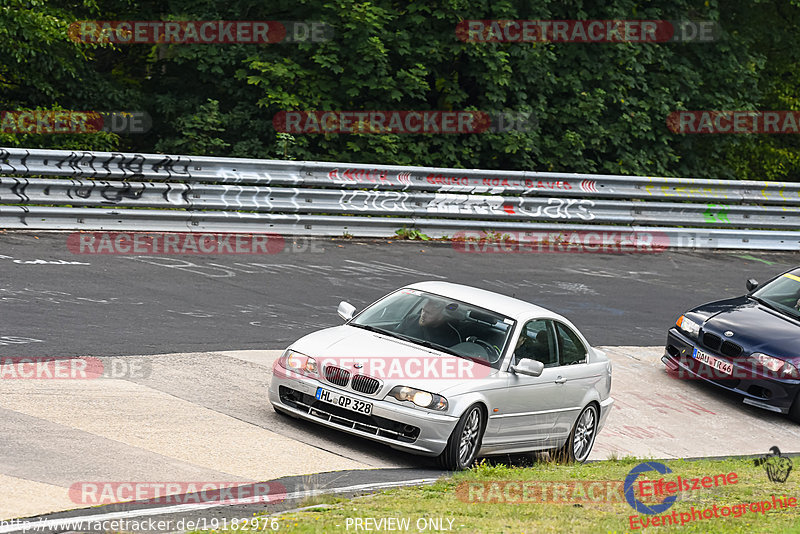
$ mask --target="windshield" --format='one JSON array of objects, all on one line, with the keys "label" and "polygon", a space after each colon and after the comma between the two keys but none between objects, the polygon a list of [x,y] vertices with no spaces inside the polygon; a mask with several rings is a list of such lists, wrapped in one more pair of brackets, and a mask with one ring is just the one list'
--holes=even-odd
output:
[{"label": "windshield", "polygon": [[459,301],[417,290],[402,289],[382,299],[366,309],[353,320],[349,325],[377,331],[424,346],[436,349],[499,368],[509,340],[515,321],[503,315]]},{"label": "windshield", "polygon": [[800,312],[798,308],[800,304],[800,269],[796,269],[790,273],[785,273],[769,283],[755,291],[752,296],[778,311],[794,317],[800,317]]}]

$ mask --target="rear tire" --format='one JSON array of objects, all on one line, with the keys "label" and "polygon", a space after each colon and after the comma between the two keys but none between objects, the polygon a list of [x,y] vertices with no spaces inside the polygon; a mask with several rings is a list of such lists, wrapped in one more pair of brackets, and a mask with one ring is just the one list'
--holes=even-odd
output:
[{"label": "rear tire", "polygon": [[598,410],[595,404],[590,404],[584,408],[579,416],[565,444],[561,447],[550,452],[551,459],[558,463],[572,463],[576,462],[581,463],[585,462],[590,453],[597,433],[598,417]]},{"label": "rear tire", "polygon": [[453,471],[468,469],[474,462],[480,447],[485,421],[483,410],[476,404],[469,407],[459,420],[454,429],[443,452],[437,458],[439,464],[442,468]]}]

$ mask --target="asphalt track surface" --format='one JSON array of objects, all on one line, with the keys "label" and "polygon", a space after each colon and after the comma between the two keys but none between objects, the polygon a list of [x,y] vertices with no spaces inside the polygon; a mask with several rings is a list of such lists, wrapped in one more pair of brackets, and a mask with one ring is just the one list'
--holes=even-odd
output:
[{"label": "asphalt track surface", "polygon": [[[435,478],[441,474],[428,459],[397,453],[363,440],[301,422],[282,420],[262,404],[267,374],[252,371],[245,357],[214,356],[213,350],[280,349],[307,332],[341,323],[334,308],[343,299],[360,308],[401,285],[423,280],[443,280],[474,285],[531,301],[570,317],[594,345],[653,347],[646,359],[637,351],[618,350],[616,366],[630,381],[617,383],[619,415],[602,434],[595,452],[602,457],[616,447],[643,455],[701,456],[733,442],[721,433],[746,417],[757,434],[768,436],[749,452],[756,453],[785,438],[790,451],[797,451],[798,434],[785,418],[754,409],[695,384],[666,384],[653,399],[637,377],[643,373],[665,381],[657,353],[669,326],[683,309],[706,301],[742,294],[747,277],[763,280],[796,265],[798,254],[679,252],[648,254],[465,254],[448,245],[411,242],[300,239],[283,253],[254,256],[156,256],[74,255],[66,248],[66,233],[9,233],[0,236],[0,356],[94,356],[165,355],[149,361],[160,370],[148,381],[130,381],[130,392],[151,391],[154,403],[172,397],[171,404],[191,403],[194,409],[211,411],[260,431],[271,431],[346,462],[360,462],[364,467],[313,476],[313,486],[319,490],[356,494],[358,486]],[[14,440],[4,439],[0,462],[8,475],[55,483],[60,469],[81,457],[104,467],[119,464],[120,455],[131,455],[133,470],[116,476],[137,476],[136,455],[140,455],[142,476],[156,467],[136,443],[122,443],[120,436],[102,437],[104,429],[71,427],[49,399],[63,397],[66,391],[26,390],[27,383],[4,390],[4,400],[20,402],[2,413]],[[710,412],[719,424],[720,439],[695,454],[678,438],[688,422]],[[302,496],[271,509],[262,505],[222,507],[202,512],[179,512],[182,518],[239,517],[289,507],[303,500]],[[289,492],[302,493],[310,478],[301,476],[280,479]],[[163,465],[193,473],[191,462],[178,464],[162,453]],[[114,505],[92,510],[92,514],[129,510],[135,505]],[[655,419],[671,421],[672,427],[645,427]],[[47,515],[51,518],[87,513],[76,511]],[[664,445],[664,451],[647,448],[651,444]],[[74,444],[86,439],[76,454]],[[242,390],[231,394],[234,382]],[[57,454],[71,449],[72,457]],[[700,434],[691,443],[704,442]],[[68,530],[56,525],[51,531]]]},{"label": "asphalt track surface", "polygon": [[[0,519],[29,518],[17,524],[0,521],[0,534],[15,532],[141,531],[160,532],[215,528],[214,524],[293,509],[332,495],[339,497],[372,492],[396,486],[419,486],[445,475],[429,458],[409,455],[337,431],[278,415],[264,400],[272,363],[281,350],[216,352],[108,358],[103,362],[148,362],[151,373],[141,378],[82,380],[3,380],[0,392],[0,442]],[[669,378],[660,359],[661,347],[603,347],[615,365],[614,408],[593,449],[589,461],[628,456],[665,459],[720,456],[760,456],[776,444],[785,453],[799,450],[800,428],[783,416],[756,409],[706,384]],[[171,497],[154,502],[127,502],[94,507],[100,486],[109,489],[111,501],[131,499],[112,490],[121,482],[143,487],[178,481],[183,491],[170,490]],[[259,487],[267,502],[219,503],[213,494],[195,499],[187,486],[206,484],[200,481],[242,485],[235,491],[247,499]],[[530,466],[531,457],[497,457],[489,460]],[[781,489],[790,493],[800,489],[796,480]],[[289,520],[278,516],[276,526]]]},{"label": "asphalt track surface", "polygon": [[360,309],[399,286],[423,280],[442,280],[473,285],[528,300],[569,317],[594,345],[656,346],[664,343],[666,330],[684,309],[710,300],[743,294],[746,278],[766,279],[799,263],[797,254],[682,252],[670,251],[650,254],[540,253],[481,254],[460,252],[445,243],[366,241],[298,238],[278,254],[209,256],[203,255],[142,256],[73,254],[67,248],[67,233],[0,233],[0,354],[11,356],[114,356],[253,349],[278,349],[316,329],[340,324],[335,307],[345,299]]}]

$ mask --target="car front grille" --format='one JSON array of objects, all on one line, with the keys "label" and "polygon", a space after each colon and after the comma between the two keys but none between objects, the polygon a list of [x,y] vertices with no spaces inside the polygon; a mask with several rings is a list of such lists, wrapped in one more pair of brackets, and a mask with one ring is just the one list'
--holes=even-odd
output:
[{"label": "car front grille", "polygon": [[702,342],[704,346],[711,350],[718,351],[722,342],[721,338],[716,335],[711,333],[705,332],[703,336]]},{"label": "car front grille", "polygon": [[326,380],[338,386],[345,386],[348,384],[350,377],[350,373],[346,370],[333,366],[326,366],[324,372]]},{"label": "car front grille", "polygon": [[414,443],[419,436],[421,428],[378,416],[361,414],[333,405],[318,401],[315,397],[281,385],[279,389],[279,395],[282,402],[309,415],[345,428],[349,428],[404,443]]},{"label": "car front grille", "polygon": [[371,395],[377,392],[380,386],[380,382],[376,379],[365,375],[355,375],[352,379],[351,388],[356,391]]},{"label": "car front grille", "polygon": [[736,358],[742,355],[743,349],[741,346],[733,342],[727,340],[723,342],[721,337],[712,333],[705,332],[702,337],[702,344],[709,349],[731,358]]},{"label": "car front grille", "polygon": [[726,341],[722,343],[720,351],[722,354],[732,358],[736,358],[742,355],[743,350],[741,346],[737,344],[730,341]]}]

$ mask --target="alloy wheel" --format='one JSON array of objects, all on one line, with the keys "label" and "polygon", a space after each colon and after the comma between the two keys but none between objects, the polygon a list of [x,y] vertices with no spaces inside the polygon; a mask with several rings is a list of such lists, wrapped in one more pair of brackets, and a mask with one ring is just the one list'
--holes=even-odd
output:
[{"label": "alloy wheel", "polygon": [[468,415],[461,436],[459,446],[459,458],[462,464],[468,464],[474,455],[480,429],[480,417],[478,412],[478,408],[474,408]]},{"label": "alloy wheel", "polygon": [[589,406],[582,414],[576,425],[573,446],[573,451],[575,459],[579,462],[583,462],[589,454],[594,440],[596,429],[596,413],[594,408]]}]

